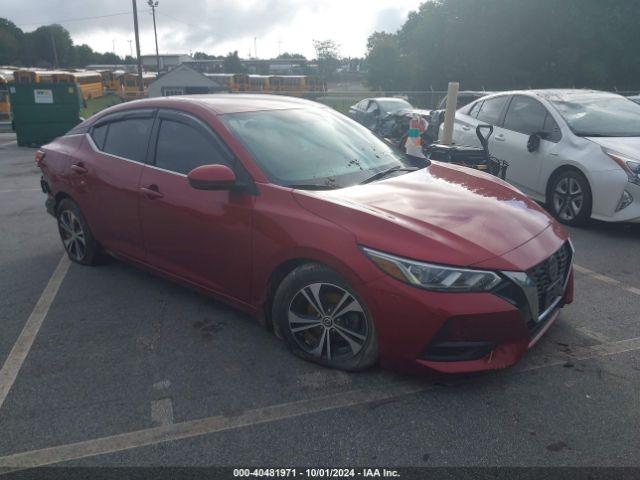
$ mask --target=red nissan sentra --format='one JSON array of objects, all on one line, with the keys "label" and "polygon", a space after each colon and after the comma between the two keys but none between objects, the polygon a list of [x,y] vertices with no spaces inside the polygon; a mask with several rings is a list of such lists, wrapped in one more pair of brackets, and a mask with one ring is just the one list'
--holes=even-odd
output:
[{"label": "red nissan sentra", "polygon": [[346,370],[360,370],[380,361],[383,366],[409,371],[469,372],[503,368],[516,363],[556,320],[560,308],[573,301],[573,248],[564,229],[537,205],[505,182],[475,170],[407,157],[392,148],[357,123],[327,107],[300,99],[262,95],[214,95],[141,100],[106,109],[41,149],[37,154],[48,211],[57,218],[61,239],[72,261],[91,266],[106,252],[202,290],[270,324],[295,354],[323,365]]}]

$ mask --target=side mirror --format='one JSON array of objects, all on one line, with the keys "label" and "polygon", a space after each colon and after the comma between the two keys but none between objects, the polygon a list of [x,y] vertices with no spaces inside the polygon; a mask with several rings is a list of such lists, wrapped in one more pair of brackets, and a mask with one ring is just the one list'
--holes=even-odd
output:
[{"label": "side mirror", "polygon": [[217,164],[215,165],[203,165],[192,170],[188,173],[187,178],[191,187],[200,190],[231,190],[237,185],[235,173],[228,167],[224,165]]},{"label": "side mirror", "polygon": [[538,150],[540,146],[541,138],[540,134],[536,133],[533,133],[529,138],[527,144],[527,148],[528,152],[532,153],[537,151]]}]

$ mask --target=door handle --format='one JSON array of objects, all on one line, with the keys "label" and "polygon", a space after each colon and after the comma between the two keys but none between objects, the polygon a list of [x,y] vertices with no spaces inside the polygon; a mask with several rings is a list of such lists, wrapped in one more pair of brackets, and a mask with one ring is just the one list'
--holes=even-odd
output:
[{"label": "door handle", "polygon": [[85,168],[81,162],[74,164],[71,166],[71,170],[77,174],[79,174],[79,175],[88,173],[88,169]]},{"label": "door handle", "polygon": [[149,199],[151,200],[161,198],[165,197],[164,196],[158,189],[157,185],[150,185],[147,187],[141,187],[140,189],[143,194]]},{"label": "door handle", "polygon": [[505,139],[504,135],[500,134],[498,135],[497,135],[493,138],[497,141],[504,142],[505,140]]},{"label": "door handle", "polygon": [[468,131],[472,129],[468,126],[464,125],[463,127],[462,125],[462,129],[465,131]]}]

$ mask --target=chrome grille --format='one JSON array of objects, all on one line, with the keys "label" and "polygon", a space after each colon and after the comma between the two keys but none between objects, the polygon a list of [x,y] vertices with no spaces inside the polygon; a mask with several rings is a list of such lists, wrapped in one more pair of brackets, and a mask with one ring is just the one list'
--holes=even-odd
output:
[{"label": "chrome grille", "polygon": [[536,286],[538,301],[538,313],[542,316],[564,292],[564,288],[571,264],[573,252],[569,242],[566,242],[560,249],[547,259],[539,264],[528,270],[527,273],[533,280]]}]

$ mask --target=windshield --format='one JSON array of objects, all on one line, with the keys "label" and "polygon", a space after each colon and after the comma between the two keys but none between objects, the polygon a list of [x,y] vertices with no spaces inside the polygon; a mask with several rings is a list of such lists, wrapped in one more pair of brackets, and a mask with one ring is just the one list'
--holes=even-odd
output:
[{"label": "windshield", "polygon": [[341,188],[359,183],[376,173],[390,168],[413,166],[408,158],[385,143],[364,127],[336,112],[323,108],[300,109],[247,112],[224,115],[227,125],[251,152],[255,160],[274,184],[299,188]]},{"label": "windshield", "polygon": [[598,95],[584,96],[559,100],[549,99],[576,135],[583,136],[618,137],[629,137],[640,136],[640,105],[622,97],[611,95]]},{"label": "windshield", "polygon": [[405,109],[413,109],[413,107],[410,103],[405,100],[398,98],[388,98],[384,99],[378,99],[376,100],[379,105],[383,111],[387,112],[391,112],[396,110]]}]

